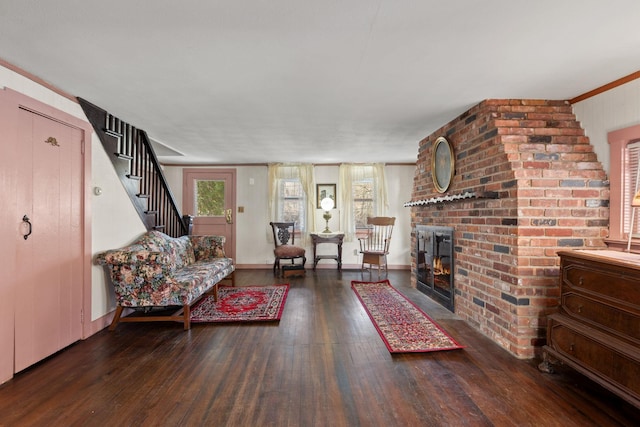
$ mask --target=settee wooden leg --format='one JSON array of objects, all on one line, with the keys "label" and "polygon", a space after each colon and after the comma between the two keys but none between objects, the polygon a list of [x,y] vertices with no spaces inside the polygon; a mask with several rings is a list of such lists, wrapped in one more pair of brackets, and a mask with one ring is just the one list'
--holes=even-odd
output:
[{"label": "settee wooden leg", "polygon": [[114,316],[114,317],[109,327],[109,331],[113,331],[116,327],[119,322],[121,315],[123,311],[124,307],[120,306],[117,306]]},{"label": "settee wooden leg", "polygon": [[226,282],[230,282],[231,284],[231,286],[235,287],[235,271],[232,272],[222,279],[221,278],[220,282],[225,281],[225,284],[228,285]]}]

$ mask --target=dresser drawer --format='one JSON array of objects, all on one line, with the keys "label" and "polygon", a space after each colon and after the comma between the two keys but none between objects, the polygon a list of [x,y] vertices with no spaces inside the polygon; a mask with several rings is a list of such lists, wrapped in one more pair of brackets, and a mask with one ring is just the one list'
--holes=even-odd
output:
[{"label": "dresser drawer", "polygon": [[551,354],[583,372],[596,381],[600,383],[616,389],[633,397],[636,401],[640,401],[640,353],[638,349],[618,341],[614,338],[587,327],[569,318],[557,314],[549,317],[548,346]]},{"label": "dresser drawer", "polygon": [[567,292],[562,294],[562,308],[566,314],[579,320],[604,329],[619,336],[623,339],[639,345],[640,343],[640,313],[632,311],[628,311],[623,307],[619,307],[572,292]]},{"label": "dresser drawer", "polygon": [[625,268],[611,269],[608,265],[581,260],[563,259],[562,272],[562,292],[570,291],[598,295],[626,306],[634,307],[636,311],[640,310],[640,272]]}]

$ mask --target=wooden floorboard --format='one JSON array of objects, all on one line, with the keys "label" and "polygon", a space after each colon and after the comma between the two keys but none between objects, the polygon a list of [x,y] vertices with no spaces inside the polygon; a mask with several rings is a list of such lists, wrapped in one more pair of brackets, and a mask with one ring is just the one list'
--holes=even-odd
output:
[{"label": "wooden floorboard", "polygon": [[391,271],[388,277],[393,285],[431,316],[465,348],[458,350],[428,353],[390,355],[350,286],[351,280],[370,279],[358,271],[308,270],[304,278],[277,279],[270,270],[237,271],[237,286],[291,283],[286,305],[281,321],[246,324],[192,324],[191,331],[184,331],[181,322],[123,323],[113,333],[105,330],[66,349],[19,374],[0,387],[0,426],[447,426],[638,426],[640,411],[567,367],[559,367],[557,375],[538,372],[536,360],[519,360],[424,295],[410,287],[409,271]]}]

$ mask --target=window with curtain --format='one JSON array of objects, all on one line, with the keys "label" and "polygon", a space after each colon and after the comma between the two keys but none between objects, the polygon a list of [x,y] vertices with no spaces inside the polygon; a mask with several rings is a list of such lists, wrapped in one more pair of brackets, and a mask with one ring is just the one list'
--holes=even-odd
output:
[{"label": "window with curtain", "polygon": [[353,203],[353,211],[355,226],[356,230],[367,226],[367,218],[375,215],[376,210],[375,183],[373,178],[365,178],[367,179],[357,180],[352,182],[351,190]]},{"label": "window with curtain", "polygon": [[[301,233],[301,242],[305,244],[309,231],[315,230],[315,219],[313,202],[315,182],[313,172],[313,165],[307,164],[270,164],[269,168],[268,177],[270,193],[269,202],[269,213],[270,221],[283,222],[296,222],[296,230]],[[271,241],[273,235],[268,235]]]},{"label": "window with curtain", "polygon": [[[638,177],[640,157],[640,140],[630,142],[626,147],[624,152],[623,183],[623,207],[622,211],[623,217],[622,221],[624,230],[631,230],[633,238],[640,238],[640,206],[636,206],[634,214],[632,211],[632,202],[637,191],[640,190]],[[633,222],[633,227],[630,227]]]},{"label": "window with curtain", "polygon": [[609,234],[606,241],[609,247],[623,249],[622,242],[624,242],[624,247],[635,250],[640,250],[640,207],[633,207],[638,201],[634,199],[640,171],[640,124],[607,132],[607,137],[610,161],[608,174],[610,195],[609,202]]},{"label": "window with curtain", "polygon": [[386,183],[384,169],[384,164],[341,164],[340,169],[340,187],[342,196],[345,239],[349,241],[353,240],[358,230],[366,226],[367,218],[371,216],[385,216],[388,207]]},{"label": "window with curtain", "polygon": [[278,199],[276,219],[281,222],[296,222],[298,230],[305,231],[305,215],[306,197],[301,183],[299,179],[281,179],[279,183],[279,195]]}]

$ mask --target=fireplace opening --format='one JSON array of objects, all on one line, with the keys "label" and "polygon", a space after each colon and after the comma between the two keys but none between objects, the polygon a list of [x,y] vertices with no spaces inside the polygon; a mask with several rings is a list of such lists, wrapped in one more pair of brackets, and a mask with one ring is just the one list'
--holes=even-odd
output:
[{"label": "fireplace opening", "polygon": [[435,300],[448,309],[453,312],[454,307],[453,252],[453,228],[447,227],[417,225],[416,230],[416,240],[417,244],[416,253],[416,286],[418,290]]}]

